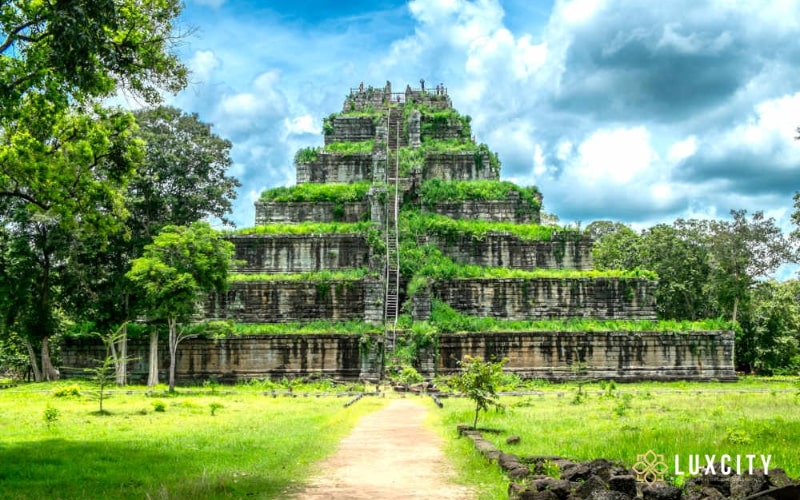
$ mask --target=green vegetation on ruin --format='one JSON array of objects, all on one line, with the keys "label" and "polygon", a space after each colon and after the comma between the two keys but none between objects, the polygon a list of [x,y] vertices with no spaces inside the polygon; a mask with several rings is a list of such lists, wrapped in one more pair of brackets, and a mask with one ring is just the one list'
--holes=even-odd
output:
[{"label": "green vegetation on ruin", "polygon": [[378,273],[365,268],[357,268],[359,269],[338,270],[334,271],[330,270],[326,270],[313,272],[293,273],[256,273],[250,274],[236,273],[228,275],[228,282],[282,281],[307,281],[311,282],[332,281],[355,281],[360,280],[366,277],[378,277]]},{"label": "green vegetation on ruin", "polygon": [[[398,148],[398,171],[401,177],[408,177],[414,169],[424,169],[425,159],[428,154],[453,153],[472,153],[477,169],[490,168],[499,175],[501,165],[498,156],[484,144],[476,144],[470,141],[451,140],[434,140],[424,141],[419,148],[403,147]],[[488,155],[489,165],[483,165],[483,154]],[[393,156],[389,161],[395,161]],[[425,171],[422,176],[425,177]]]},{"label": "green vegetation on ruin", "polygon": [[334,183],[326,184],[308,183],[287,187],[279,187],[266,190],[260,195],[260,201],[265,202],[330,202],[339,203],[359,201],[364,200],[368,191],[374,184],[368,181],[353,183]]},{"label": "green vegetation on ruin", "polygon": [[[254,382],[224,389],[211,383],[205,387],[182,389],[169,396],[161,385],[152,393],[145,387],[127,386],[124,391],[113,391],[105,403],[108,415],[97,415],[96,388],[89,383],[73,381],[43,384],[26,384],[0,391],[0,427],[3,431],[3,445],[0,451],[0,497],[7,499],[76,498],[140,499],[145,498],[284,498],[316,469],[312,465],[334,451],[339,441],[350,432],[360,417],[381,407],[386,400],[369,397],[346,409],[342,407],[344,400],[335,397],[299,398],[265,395],[265,389],[299,392],[306,386],[299,381]],[[329,381],[315,384],[315,392],[332,394],[340,389]]]},{"label": "green vegetation on ruin", "polygon": [[223,336],[260,335],[297,335],[320,334],[361,335],[382,333],[384,330],[382,325],[368,323],[363,321],[345,321],[318,320],[309,322],[267,323],[237,323],[233,322],[228,325],[221,326],[218,330]]},{"label": "green vegetation on ruin", "polygon": [[439,236],[451,240],[462,236],[468,236],[481,241],[487,233],[507,233],[526,241],[549,241],[556,240],[561,241],[572,240],[577,241],[582,239],[581,232],[573,228],[549,225],[529,224],[518,224],[507,222],[494,222],[478,220],[454,219],[433,213],[405,210],[401,216],[400,221],[401,229],[416,234],[427,234]]},{"label": "green vegetation on ruin", "polygon": [[521,187],[509,181],[485,180],[461,181],[446,181],[439,179],[429,179],[422,184],[420,191],[420,196],[423,206],[430,207],[443,202],[457,202],[479,200],[483,201],[490,200],[506,200],[511,193],[518,193],[522,201],[527,205],[536,210],[540,209],[540,202],[538,198],[541,194],[536,186]]},{"label": "green vegetation on ruin", "polygon": [[506,320],[490,317],[478,317],[461,314],[445,303],[439,300],[433,300],[430,320],[426,322],[437,332],[443,333],[500,332],[621,332],[649,332],[682,333],[705,331],[715,331],[732,330],[736,328],[732,322],[719,319],[708,319],[697,321],[662,320],[658,321],[638,320],[601,320],[586,318],[572,318],[564,320],[538,320],[534,321],[518,320]]},{"label": "green vegetation on ruin", "polygon": [[357,154],[372,153],[375,145],[375,140],[363,140],[365,141],[333,142],[325,145],[323,151],[327,152],[343,154]]},{"label": "green vegetation on ruin", "polygon": [[333,222],[328,223],[310,222],[297,223],[299,224],[277,223],[247,228],[243,228],[222,232],[226,235],[250,235],[254,234],[261,235],[292,234],[302,235],[315,234],[364,234],[374,229],[374,225],[368,222],[349,223]]},{"label": "green vegetation on ruin", "polygon": [[561,269],[538,269],[528,270],[460,264],[445,256],[439,248],[433,245],[417,245],[416,240],[405,238],[400,243],[400,270],[402,275],[410,280],[407,293],[411,295],[431,281],[439,280],[443,281],[461,279],[521,279],[525,280],[538,279],[641,279],[656,280],[658,275],[650,271],[638,269],[626,270],[583,270]]}]

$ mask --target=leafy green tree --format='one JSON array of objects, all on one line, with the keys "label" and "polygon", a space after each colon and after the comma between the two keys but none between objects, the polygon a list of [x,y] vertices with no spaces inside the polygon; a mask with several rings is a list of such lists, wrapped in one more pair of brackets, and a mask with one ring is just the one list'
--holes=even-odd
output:
[{"label": "leafy green tree", "polygon": [[[118,230],[126,214],[122,192],[143,152],[139,140],[132,137],[134,123],[130,113],[99,107],[101,100],[122,91],[152,104],[161,101],[160,90],[176,91],[186,86],[186,69],[172,51],[181,34],[174,33],[172,24],[181,9],[180,0],[79,0],[45,1],[11,0],[0,3],[0,221],[5,265],[0,271],[0,295],[15,294],[0,301],[3,332],[17,332],[24,338],[37,379],[57,376],[49,360],[48,343],[59,327],[59,315],[65,298],[63,285],[64,270],[71,266],[70,253],[74,239],[93,236],[99,241]],[[42,372],[40,376],[32,343],[41,344]]]},{"label": "leafy green tree", "polygon": [[731,312],[731,319],[737,322],[739,306],[759,278],[766,278],[783,264],[796,260],[790,241],[776,224],[774,218],[766,218],[762,211],[754,212],[748,221],[746,210],[731,210],[732,221],[710,221],[710,251],[713,257],[713,277],[720,304]]},{"label": "leafy green tree", "polygon": [[150,102],[159,102],[161,88],[175,93],[187,84],[187,70],[173,51],[177,42],[183,35],[173,31],[173,23],[183,7],[179,0],[142,1],[138,0],[73,0],[47,1],[9,0],[0,3],[0,118],[17,116],[20,101],[32,94],[43,94],[57,107],[65,107],[71,102],[80,102],[90,98],[107,97],[120,90],[129,92]]},{"label": "leafy green tree", "polygon": [[175,379],[175,363],[178,344],[193,334],[186,333],[179,323],[186,323],[196,311],[196,305],[205,293],[225,290],[227,286],[227,274],[232,265],[233,245],[223,239],[207,223],[196,222],[188,226],[166,226],[154,239],[153,243],[146,246],[143,256],[133,261],[131,269],[126,276],[142,291],[150,318],[166,320],[168,326],[169,338],[168,343],[170,354],[169,384],[170,392],[174,391]]},{"label": "leafy green tree", "polygon": [[[212,216],[226,222],[239,182],[225,173],[231,162],[229,154],[231,143],[212,133],[210,125],[200,122],[196,114],[188,115],[173,107],[159,107],[152,109],[136,111],[134,115],[139,128],[135,136],[145,143],[144,158],[129,182],[125,195],[125,207],[130,214],[123,229],[108,237],[85,238],[75,242],[75,250],[71,258],[70,290],[83,291],[78,302],[71,304],[70,310],[75,316],[94,323],[99,330],[108,330],[136,317],[140,301],[125,274],[130,269],[130,261],[142,256],[144,246],[152,242],[152,237],[167,225],[183,226]],[[151,385],[157,384],[157,329],[151,329]],[[117,364],[117,383],[125,384],[125,366]],[[119,338],[119,351],[125,351],[127,343],[127,334]]]},{"label": "leafy green tree", "polygon": [[[0,176],[0,220],[4,237],[1,242],[6,261],[0,272],[0,288],[8,297],[0,305],[7,328],[15,329],[25,339],[37,380],[57,378],[57,373],[49,361],[49,340],[56,334],[58,325],[55,312],[64,296],[64,290],[61,286],[72,240],[91,234],[101,239],[122,227],[120,221],[126,214],[121,193],[140,156],[139,142],[131,136],[132,117],[125,113],[110,112],[97,108],[94,115],[81,115],[70,112],[58,113],[36,120],[46,128],[29,130],[16,123],[0,132],[0,165],[7,168]],[[41,346],[41,374],[33,356],[35,343]]]},{"label": "leafy green tree", "polygon": [[608,221],[592,222],[585,231],[596,239],[592,251],[594,266],[598,269],[632,269],[643,266],[639,247],[641,243],[641,237],[626,225],[619,223],[607,223]]},{"label": "leafy green tree", "polygon": [[737,336],[736,355],[737,368],[769,375],[774,374],[800,374],[800,281],[792,280],[781,282],[769,280],[757,284],[753,289],[750,306],[741,316],[741,330]]},{"label": "leafy green tree", "polygon": [[211,126],[200,121],[197,114],[188,115],[175,108],[162,106],[154,109],[135,111],[135,117],[139,127],[138,135],[146,144],[144,161],[130,185],[130,209],[141,232],[149,237],[166,224],[184,225],[209,217],[215,217],[230,225],[226,216],[231,210],[231,202],[235,197],[239,181],[225,174],[232,163],[229,155],[232,144],[211,132]]},{"label": "leafy green tree", "polygon": [[491,406],[497,409],[502,409],[497,390],[502,381],[503,369],[506,359],[497,362],[485,361],[479,357],[465,356],[463,361],[459,362],[461,373],[453,378],[453,386],[459,391],[475,402],[475,414],[473,424],[473,429],[477,429],[477,422],[480,411],[487,412]]},{"label": "leafy green tree", "polygon": [[693,229],[691,225],[679,220],[674,225],[660,224],[643,231],[639,248],[642,267],[655,272],[659,278],[659,285],[656,294],[657,311],[662,319],[685,319],[694,320],[716,316],[715,301],[711,300],[712,296],[709,279],[711,270],[709,249],[703,244],[704,238]]}]

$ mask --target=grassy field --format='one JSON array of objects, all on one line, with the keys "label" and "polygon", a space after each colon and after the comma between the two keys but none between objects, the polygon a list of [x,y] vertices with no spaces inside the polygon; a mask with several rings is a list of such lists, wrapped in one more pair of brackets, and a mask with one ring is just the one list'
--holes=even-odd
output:
[{"label": "grassy field", "polygon": [[[651,450],[664,455],[671,472],[674,473],[674,457],[679,454],[683,470],[690,454],[716,454],[718,462],[721,455],[772,454],[770,466],[783,468],[792,477],[800,477],[800,397],[797,386],[789,381],[763,381],[745,380],[738,383],[654,383],[617,385],[585,384],[580,402],[576,401],[577,385],[542,385],[538,395],[501,398],[506,411],[482,413],[477,427],[499,430],[496,434],[486,433],[485,437],[503,451],[520,455],[555,455],[581,460],[604,458],[620,461],[630,467],[636,462],[637,456]],[[461,457],[471,445],[467,439],[459,439],[455,430],[457,423],[472,423],[474,404],[463,398],[446,398],[440,414],[439,428],[450,440],[464,443],[451,446],[451,452],[466,480],[474,467]],[[500,485],[493,490],[486,483],[487,475],[475,482],[485,492],[481,498],[493,498]],[[509,435],[521,436],[520,444],[512,446],[504,442]],[[673,477],[678,484],[682,478]]]},{"label": "grassy field", "polygon": [[[280,396],[274,398],[253,390],[239,389],[232,394],[203,390],[188,394],[147,396],[141,392],[115,394],[103,404],[111,415],[97,415],[98,403],[82,386],[79,396],[55,396],[53,392],[70,384],[31,384],[0,390],[0,499],[163,498],[281,498],[311,471],[310,465],[333,451],[338,441],[347,434],[359,417],[380,407],[385,402],[376,398],[365,398],[345,410],[342,406],[350,397]],[[49,425],[45,416],[49,409],[58,415]]]},{"label": "grassy field", "polygon": [[[350,396],[334,397],[332,386],[294,384],[295,397],[285,396],[281,384],[180,389],[177,396],[145,395],[143,387],[131,387],[131,393],[116,392],[103,404],[111,415],[98,415],[98,405],[87,384],[77,386],[80,395],[71,395],[73,383],[52,384],[25,384],[0,391],[0,498],[18,499],[147,498],[283,498],[310,474],[312,463],[331,453],[360,417],[383,406],[385,399],[364,398],[346,410],[343,406]],[[784,468],[792,477],[800,477],[800,395],[795,381],[744,379],[737,383],[702,383],[584,384],[582,401],[576,402],[577,385],[534,382],[521,387],[509,380],[505,387],[535,391],[532,395],[502,397],[506,412],[481,414],[478,427],[500,430],[498,434],[486,434],[501,450],[520,455],[559,455],[580,460],[604,457],[632,465],[638,455],[651,449],[665,455],[671,469],[674,455],[702,454],[772,454],[772,466]],[[430,410],[428,424],[445,437],[445,450],[457,469],[460,483],[471,487],[482,500],[505,498],[508,481],[496,466],[487,463],[454,429],[459,422],[472,422],[473,407],[468,399],[444,397],[444,409],[438,409],[426,398]],[[521,436],[521,443],[513,447],[504,443],[511,434]],[[277,397],[271,397],[272,386],[279,391]],[[47,414],[56,416],[48,423]]]}]

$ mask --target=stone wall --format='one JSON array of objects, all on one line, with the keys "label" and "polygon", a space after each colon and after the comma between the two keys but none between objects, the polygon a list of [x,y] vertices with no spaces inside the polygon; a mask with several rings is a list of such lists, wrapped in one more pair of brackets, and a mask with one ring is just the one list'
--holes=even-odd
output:
[{"label": "stone wall", "polygon": [[[727,331],[683,333],[641,332],[520,332],[461,334],[442,334],[438,344],[438,355],[432,351],[420,364],[427,376],[432,376],[434,367],[438,374],[452,374],[458,370],[457,361],[468,355],[492,359],[509,358],[504,370],[529,378],[538,378],[556,381],[577,378],[602,378],[622,381],[688,379],[693,380],[735,380],[733,360],[734,334]],[[351,380],[373,372],[380,363],[380,348],[360,344],[358,335],[292,335],[246,336],[220,340],[192,339],[182,342],[178,347],[176,377],[181,383],[202,381],[211,377],[230,382],[253,378],[318,375]],[[105,356],[104,346],[95,339],[76,340],[67,338],[61,348],[62,374],[84,376],[83,368],[96,366],[96,360]],[[133,360],[127,366],[132,382],[143,382],[147,376],[148,344],[145,340],[130,340],[128,351]],[[166,345],[160,345],[160,380],[165,380],[169,360]],[[576,360],[585,364],[585,370],[577,374],[572,368]]]},{"label": "stone wall", "polygon": [[365,308],[365,285],[363,281],[310,281],[304,280],[279,281],[266,281],[234,282],[228,291],[221,294],[210,294],[204,302],[203,315],[204,319],[233,319],[239,322],[250,323],[271,323],[298,322],[318,320],[360,320],[364,318]]},{"label": "stone wall", "polygon": [[319,152],[316,162],[296,162],[296,184],[311,183],[349,183],[373,180],[373,153],[356,153],[348,154],[324,152]]},{"label": "stone wall", "polygon": [[422,140],[428,139],[441,140],[453,140],[462,141],[470,138],[464,136],[463,125],[461,121],[457,118],[452,118],[445,123],[434,121],[430,115],[422,114],[420,128],[422,132]]},{"label": "stone wall", "polygon": [[368,267],[370,258],[368,245],[363,235],[356,234],[292,235],[283,234],[277,235],[251,234],[229,236],[225,238],[235,244],[235,260],[242,262],[236,265],[236,271],[240,273],[288,273],[351,269]]},{"label": "stone wall", "polygon": [[376,139],[376,126],[374,117],[368,116],[335,116],[330,123],[333,127],[331,131],[324,136],[324,144],[327,145],[333,142],[357,142]]},{"label": "stone wall", "polygon": [[465,279],[435,282],[432,286],[433,295],[438,297],[457,311],[467,315],[518,320],[558,319],[574,318],[655,320],[655,293],[657,282],[639,278],[624,279],[608,278],[554,278],[516,279]]},{"label": "stone wall", "polygon": [[493,233],[486,234],[480,239],[465,235],[454,239],[435,237],[429,238],[429,242],[438,246],[444,254],[459,263],[477,265],[487,267],[504,267],[516,269],[562,269],[589,270],[593,269],[592,258],[592,241],[588,239],[577,241],[536,241],[522,240],[517,236],[507,233]]},{"label": "stone wall", "polygon": [[520,224],[540,223],[539,209],[533,210],[520,200],[467,200],[458,202],[441,202],[429,207],[424,207],[425,210],[455,219],[476,220],[481,220],[493,222],[508,222]]},{"label": "stone wall", "polygon": [[328,222],[343,222],[354,223],[370,219],[370,211],[368,202],[345,202],[342,210],[337,210],[336,204],[332,202],[262,202],[255,202],[255,225],[265,225],[275,223]]},{"label": "stone wall", "polygon": [[478,158],[474,152],[456,152],[452,153],[428,153],[425,158],[423,169],[423,181],[428,179],[437,178],[447,181],[482,180],[499,180],[499,174],[490,167],[488,154],[482,153]]},{"label": "stone wall", "polygon": [[[313,375],[337,379],[352,380],[359,378],[362,368],[359,337],[354,335],[310,335],[297,335],[245,336],[215,340],[201,338],[185,340],[179,344],[176,359],[176,378],[179,383],[200,382],[212,378],[225,382],[234,382],[257,378],[290,378]],[[82,369],[96,366],[96,360],[105,357],[104,347],[95,341],[67,339],[62,347],[63,375],[85,376]],[[143,340],[130,340],[128,347],[128,353],[132,360],[128,365],[129,381],[133,383],[143,383],[147,380],[149,356],[149,343]],[[159,347],[159,376],[162,381],[168,380],[169,352],[166,343]]]},{"label": "stone wall", "polygon": [[[443,334],[438,343],[437,371],[443,375],[456,373],[458,369],[457,361],[466,355],[509,360],[504,368],[525,378],[539,378],[556,381],[578,378],[600,378],[624,381],[685,379],[704,380],[736,380],[733,361],[734,345],[734,333],[729,331],[679,333],[647,332],[514,332],[483,334]],[[585,370],[578,373],[573,368],[575,361],[585,364]]]}]

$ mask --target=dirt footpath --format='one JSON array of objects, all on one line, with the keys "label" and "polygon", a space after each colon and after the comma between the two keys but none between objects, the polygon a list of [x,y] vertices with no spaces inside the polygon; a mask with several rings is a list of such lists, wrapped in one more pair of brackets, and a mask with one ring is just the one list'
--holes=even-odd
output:
[{"label": "dirt footpath", "polygon": [[416,401],[412,398],[391,400],[384,408],[362,418],[349,436],[343,439],[334,455],[316,465],[318,471],[302,491],[292,498],[299,500],[332,499],[336,500],[387,499],[437,499],[464,500],[474,498],[467,488],[451,483],[449,479],[453,473],[442,451],[443,440],[424,424],[428,409],[421,401]]}]

